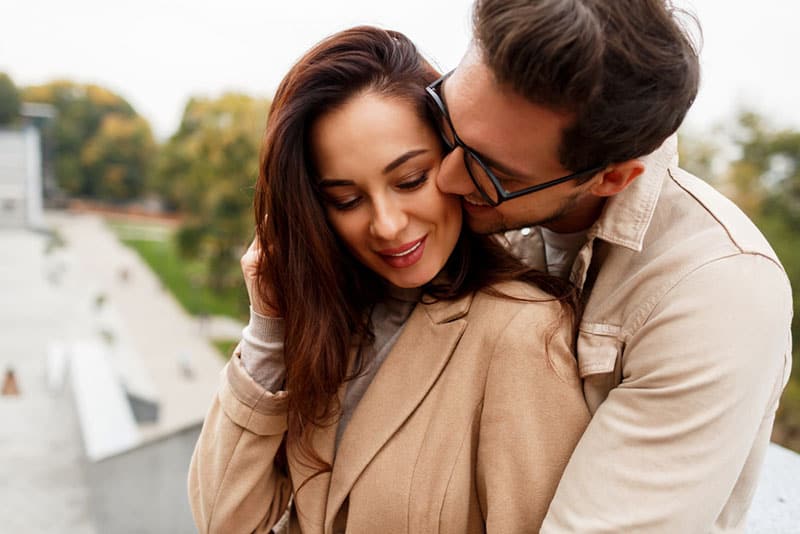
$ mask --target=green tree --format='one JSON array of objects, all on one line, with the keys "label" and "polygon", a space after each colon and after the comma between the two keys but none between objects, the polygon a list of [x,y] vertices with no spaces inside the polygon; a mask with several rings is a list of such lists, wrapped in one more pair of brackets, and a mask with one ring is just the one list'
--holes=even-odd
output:
[{"label": "green tree", "polygon": [[[239,94],[226,94],[216,99],[193,98],[186,105],[179,129],[161,149],[151,188],[162,195],[170,205],[186,215],[186,220],[178,235],[179,246],[185,255],[202,259],[208,267],[208,285],[219,291],[243,285],[237,262],[253,231],[252,206],[252,192],[258,170],[258,154],[270,101]],[[246,310],[246,295],[243,291],[242,309]]]},{"label": "green tree", "polygon": [[80,156],[80,163],[90,189],[100,198],[112,200],[124,200],[140,197],[145,191],[146,180],[150,164],[155,154],[155,146],[148,123],[140,117],[129,117],[113,113],[104,116],[96,133],[84,144]]},{"label": "green tree", "polygon": [[5,73],[0,72],[0,125],[5,125],[11,123],[18,119],[20,107],[20,98],[19,91],[10,77]]},{"label": "green tree", "polygon": [[59,80],[44,85],[28,87],[22,91],[22,100],[26,102],[39,102],[51,104],[56,108],[58,115],[54,128],[55,156],[55,170],[60,187],[71,195],[108,200],[125,200],[134,198],[142,192],[145,176],[154,156],[154,142],[148,125],[123,98],[109,90],[95,85],[82,85],[69,81]]}]

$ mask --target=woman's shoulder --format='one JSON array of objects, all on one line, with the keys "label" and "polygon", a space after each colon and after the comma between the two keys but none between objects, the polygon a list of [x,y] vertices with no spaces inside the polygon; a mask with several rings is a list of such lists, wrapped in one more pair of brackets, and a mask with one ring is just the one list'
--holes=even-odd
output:
[{"label": "woman's shoulder", "polygon": [[553,321],[557,321],[570,316],[566,311],[566,305],[553,296],[537,286],[532,284],[520,281],[508,281],[491,285],[476,292],[473,298],[470,314],[473,318],[485,316],[491,320],[495,327],[506,324],[514,317],[521,314],[531,319],[533,324],[549,324]]},{"label": "woman's shoulder", "polygon": [[504,358],[520,358],[533,366],[535,361],[546,362],[546,367],[555,372],[561,382],[575,388],[579,381],[574,354],[574,315],[567,305],[535,285],[516,281],[492,285],[475,294],[470,314],[470,325],[477,329],[476,334],[484,338],[495,339],[494,355]]},{"label": "woman's shoulder", "polygon": [[492,284],[476,292],[475,297],[476,303],[484,301],[487,303],[504,304],[513,308],[515,307],[536,306],[546,309],[550,308],[557,309],[561,307],[558,299],[541,288],[534,284],[526,282],[514,280]]}]

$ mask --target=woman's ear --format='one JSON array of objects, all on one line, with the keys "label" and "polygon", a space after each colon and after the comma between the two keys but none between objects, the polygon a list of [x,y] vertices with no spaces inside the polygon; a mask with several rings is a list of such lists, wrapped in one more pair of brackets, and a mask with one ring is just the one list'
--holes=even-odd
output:
[{"label": "woman's ear", "polygon": [[590,189],[591,193],[599,197],[611,197],[623,191],[639,176],[645,171],[645,165],[641,160],[633,159],[620,163],[614,164],[606,168],[594,182]]}]

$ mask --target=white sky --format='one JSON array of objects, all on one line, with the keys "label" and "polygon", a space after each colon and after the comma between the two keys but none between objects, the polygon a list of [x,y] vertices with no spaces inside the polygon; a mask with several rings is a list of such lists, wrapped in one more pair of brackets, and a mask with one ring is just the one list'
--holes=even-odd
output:
[{"label": "white sky", "polygon": [[[104,85],[125,97],[151,124],[158,138],[167,138],[177,127],[186,101],[192,95],[215,96],[230,89],[270,97],[284,73],[307,48],[326,35],[355,24],[369,23],[403,31],[444,70],[456,65],[469,40],[471,0],[409,0],[388,2],[379,0],[274,0],[140,0],[134,3],[111,0],[0,0],[0,70],[8,73],[18,85],[40,84],[58,77]],[[701,56],[704,70],[701,92],[687,122],[692,130],[702,131],[746,105],[767,114],[776,124],[800,129],[800,108],[795,101],[800,89],[800,29],[800,3],[795,0],[677,0],[697,13],[703,27],[704,45]]]}]

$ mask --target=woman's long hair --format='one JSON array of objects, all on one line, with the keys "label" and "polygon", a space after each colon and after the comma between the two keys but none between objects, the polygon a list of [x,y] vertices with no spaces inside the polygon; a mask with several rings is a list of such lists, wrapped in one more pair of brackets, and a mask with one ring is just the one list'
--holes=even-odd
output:
[{"label": "woman's long hair", "polygon": [[[439,74],[423,59],[412,42],[401,33],[370,27],[356,27],[336,34],[320,42],[295,64],[278,88],[269,115],[254,203],[256,229],[262,252],[258,273],[260,291],[270,288],[285,322],[284,346],[289,417],[287,439],[297,443],[304,458],[323,472],[330,468],[310,446],[311,428],[334,423],[338,413],[337,392],[344,381],[358,374],[359,368],[348,373],[348,352],[373,340],[369,315],[374,304],[385,297],[385,282],[350,255],[329,225],[316,186],[317,178],[309,135],[312,126],[321,115],[339,107],[353,97],[366,91],[411,102],[421,117],[433,125],[434,116],[424,90]],[[453,299],[504,280],[519,279],[534,283],[558,299],[572,305],[574,295],[568,283],[526,268],[491,238],[475,235],[465,227],[440,279],[424,288],[426,294],[437,299]]]}]

